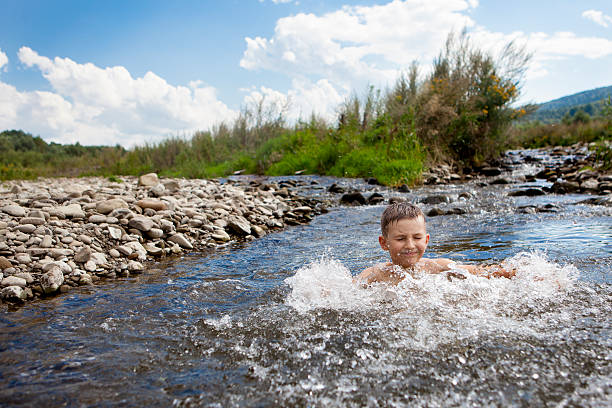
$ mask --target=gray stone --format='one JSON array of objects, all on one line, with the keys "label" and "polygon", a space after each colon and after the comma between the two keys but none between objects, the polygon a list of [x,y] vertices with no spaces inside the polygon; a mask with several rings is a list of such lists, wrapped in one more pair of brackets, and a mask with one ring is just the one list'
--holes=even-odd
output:
[{"label": "gray stone", "polygon": [[122,255],[120,253],[117,249],[113,248],[107,253],[114,258],[118,258]]},{"label": "gray stone", "polygon": [[231,237],[223,230],[218,230],[218,231],[212,234],[211,235],[212,238],[217,241],[223,242],[227,242],[231,240]]},{"label": "gray stone", "polygon": [[34,280],[31,274],[27,272],[21,272],[14,275],[14,276],[25,279],[26,283],[29,284],[33,283]]},{"label": "gray stone", "polygon": [[0,292],[0,296],[4,301],[9,302],[20,302],[26,299],[27,297],[26,291],[22,287],[16,286],[9,286],[4,288]]},{"label": "gray stone", "polygon": [[153,239],[157,239],[163,237],[164,233],[162,229],[157,228],[153,228],[146,233],[149,238]]},{"label": "gray stone", "polygon": [[24,217],[26,213],[26,209],[18,205],[11,204],[3,207],[0,209],[5,213],[15,217]]},{"label": "gray stone", "polygon": [[17,227],[17,230],[23,233],[29,234],[33,233],[36,229],[36,226],[32,224],[25,224]]},{"label": "gray stone", "polygon": [[123,229],[117,226],[110,226],[109,224],[108,229],[108,230],[110,237],[116,240],[120,240],[122,237],[124,233]]},{"label": "gray stone", "polygon": [[426,204],[433,204],[433,205],[445,203],[449,203],[453,200],[452,199],[449,195],[433,195],[426,197],[421,200],[421,203]]},{"label": "gray stone", "polygon": [[147,253],[153,256],[161,256],[163,253],[163,249],[160,248],[153,244],[149,243],[146,243],[142,246],[146,249]]},{"label": "gray stone", "polygon": [[92,252],[90,260],[94,262],[95,262],[96,265],[102,265],[107,263],[106,255],[100,252]]},{"label": "gray stone", "polygon": [[42,275],[40,279],[40,283],[44,293],[48,294],[56,292],[62,285],[64,282],[64,277],[63,273],[59,267],[55,267],[46,272]]},{"label": "gray stone", "polygon": [[52,245],[52,237],[49,235],[45,235],[42,240],[39,246],[41,248],[50,248]]},{"label": "gray stone", "polygon": [[3,278],[1,282],[0,281],[0,286],[4,287],[13,286],[18,286],[24,288],[26,287],[27,283],[26,279],[20,277],[14,276],[8,276],[4,278]]},{"label": "gray stone", "polygon": [[70,204],[66,206],[57,207],[57,211],[58,209],[65,217],[70,218],[84,218],[85,214],[82,209],[80,205],[75,203],[76,204]]},{"label": "gray stone", "polygon": [[117,247],[116,250],[125,256],[128,256],[132,254],[133,253],[133,249],[129,247],[124,245],[121,245]]},{"label": "gray stone", "polygon": [[16,260],[21,264],[27,265],[33,262],[29,254],[27,253],[19,253],[15,255],[15,260]]},{"label": "gray stone", "polygon": [[84,267],[85,270],[89,272],[91,272],[95,271],[97,267],[96,263],[92,260],[88,260],[90,261],[85,262]]},{"label": "gray stone", "polygon": [[144,209],[152,209],[156,211],[162,211],[167,209],[168,208],[166,203],[162,201],[154,199],[143,199],[135,202],[136,205]]},{"label": "gray stone", "polygon": [[157,197],[160,197],[164,195],[165,193],[165,188],[163,184],[157,184],[150,189],[151,194]]},{"label": "gray stone", "polygon": [[164,181],[163,184],[167,192],[173,193],[179,190],[180,188],[179,184],[177,181],[173,180],[168,180],[170,181]]},{"label": "gray stone", "polygon": [[265,235],[266,234],[265,230],[261,227],[256,225],[252,225],[251,227],[253,234],[257,237],[261,237]]},{"label": "gray stone", "polygon": [[30,224],[38,226],[39,225],[44,225],[46,222],[44,218],[32,217],[25,217],[20,220],[21,225],[22,224]]},{"label": "gray stone", "polygon": [[120,198],[108,199],[110,200],[101,201],[96,204],[96,211],[102,214],[108,214],[112,212],[117,209],[128,209],[129,207],[126,201]]},{"label": "gray stone", "polygon": [[89,261],[91,257],[92,251],[89,247],[84,247],[78,251],[74,256],[74,261],[77,262],[81,263],[85,263]]},{"label": "gray stone", "polygon": [[251,225],[247,220],[240,216],[233,216],[228,219],[227,227],[233,232],[239,235],[244,236],[251,234]]},{"label": "gray stone", "polygon": [[55,259],[59,259],[63,257],[70,256],[74,253],[74,251],[69,249],[57,248],[53,248],[49,250],[49,255]]},{"label": "gray stone", "polygon": [[141,272],[144,270],[144,266],[139,262],[132,260],[131,259],[128,263],[127,268],[130,272],[136,273]]},{"label": "gray stone", "polygon": [[193,246],[185,236],[181,233],[178,233],[168,238],[169,243],[170,242],[175,243],[186,249],[193,249]]},{"label": "gray stone", "polygon": [[143,216],[135,216],[128,223],[129,227],[134,228],[141,231],[146,232],[152,229],[155,225],[155,223],[150,218]]},{"label": "gray stone", "polygon": [[91,215],[88,219],[88,222],[98,224],[106,222],[107,217],[105,215],[99,214],[93,214],[95,215]]},{"label": "gray stone", "polygon": [[156,173],[147,173],[149,174],[142,175],[139,177],[138,184],[140,186],[150,187],[155,186],[159,183],[159,179]]}]

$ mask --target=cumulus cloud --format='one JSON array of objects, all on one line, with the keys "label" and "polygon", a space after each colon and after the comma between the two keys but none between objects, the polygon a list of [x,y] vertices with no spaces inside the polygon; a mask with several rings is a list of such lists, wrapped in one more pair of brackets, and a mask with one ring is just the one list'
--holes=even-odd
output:
[{"label": "cumulus cloud", "polygon": [[6,66],[8,63],[8,58],[6,54],[0,49],[0,70],[6,70]]},{"label": "cumulus cloud", "polygon": [[597,24],[607,28],[609,23],[612,23],[612,17],[606,15],[601,11],[591,9],[583,12],[581,17],[591,20]]},{"label": "cumulus cloud", "polygon": [[[450,30],[459,31],[467,27],[473,40],[484,49],[496,53],[509,41],[525,46],[534,56],[526,75],[527,79],[541,78],[548,75],[551,61],[573,57],[600,58],[612,55],[612,41],[606,38],[579,36],[572,32],[540,33],[527,33],[521,32],[505,33],[493,31],[475,22],[470,16],[470,12],[478,6],[478,0],[394,0],[385,4],[369,6],[345,6],[336,11],[320,15],[302,13],[279,19],[276,24],[273,36],[266,38],[262,37],[246,38],[246,47],[239,65],[248,70],[265,70],[283,74],[292,79],[293,85],[286,95],[292,95],[293,103],[308,106],[306,102],[302,104],[299,98],[309,96],[311,102],[317,99],[305,89],[321,90],[320,81],[324,80],[335,91],[334,95],[346,96],[355,89],[364,89],[369,83],[381,88],[390,84],[397,78],[400,71],[407,68],[412,61],[417,60],[424,66],[428,65],[441,49]],[[589,16],[597,15],[605,23],[607,16],[589,12]],[[307,84],[305,88],[298,84]]]},{"label": "cumulus cloud", "polygon": [[83,144],[121,144],[127,146],[160,140],[171,135],[190,133],[197,129],[206,129],[219,122],[234,117],[236,113],[217,99],[215,89],[198,81],[193,81],[188,86],[173,86],[152,72],[148,72],[142,77],[134,79],[126,68],[120,66],[101,68],[91,63],[81,64],[66,58],[48,58],[27,47],[22,47],[18,53],[19,60],[28,67],[37,68],[51,85],[54,92],[20,92],[10,85],[1,83],[2,91],[0,98],[0,128],[23,128],[56,142],[71,143],[78,141]]},{"label": "cumulus cloud", "polygon": [[278,19],[273,38],[246,38],[247,47],[240,64],[243,68],[251,70],[268,70],[285,73],[289,76],[307,78],[314,81],[324,78],[347,90],[352,88],[355,83],[374,82],[386,83],[395,80],[399,68],[408,66],[415,59],[427,60],[433,57],[451,28],[459,29],[474,26],[474,21],[464,13],[478,3],[473,1],[453,0],[430,0],[426,2],[419,0],[395,0],[384,5],[366,6],[344,6],[339,10],[319,16],[305,13]]}]

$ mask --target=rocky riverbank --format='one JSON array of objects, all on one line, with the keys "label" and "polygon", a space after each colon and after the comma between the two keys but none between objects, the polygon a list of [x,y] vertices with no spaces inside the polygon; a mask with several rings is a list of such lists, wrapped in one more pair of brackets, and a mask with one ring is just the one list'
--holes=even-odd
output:
[{"label": "rocky riverbank", "polygon": [[76,286],[91,285],[100,280],[141,273],[148,262],[186,251],[217,247],[233,240],[250,240],[286,226],[310,222],[313,216],[326,211],[323,203],[298,196],[284,186],[252,181],[247,187],[212,180],[159,179],[155,173],[138,177],[122,177],[114,182],[103,178],[55,179],[6,182],[0,189],[0,297],[7,302],[20,302],[65,292]]}]

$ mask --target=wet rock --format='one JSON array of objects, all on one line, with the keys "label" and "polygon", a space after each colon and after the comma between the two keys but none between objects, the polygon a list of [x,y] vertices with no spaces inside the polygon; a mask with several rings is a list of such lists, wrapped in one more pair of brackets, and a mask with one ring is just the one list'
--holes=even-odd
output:
[{"label": "wet rock", "polygon": [[508,193],[508,196],[514,196],[512,197],[523,196],[531,197],[545,195],[545,193],[542,189],[538,188],[526,188],[528,189],[524,189],[518,190]]},{"label": "wet rock", "polygon": [[612,207],[612,197],[594,197],[584,200],[580,201],[576,204],[602,205],[600,206],[603,206]]},{"label": "wet rock", "polygon": [[140,186],[151,187],[155,186],[159,183],[159,179],[156,173],[147,173],[149,174],[141,175],[138,180],[138,185]]},{"label": "wet rock", "polygon": [[481,169],[480,170],[479,172],[485,176],[490,177],[501,175],[502,172],[500,168],[496,167],[485,167]]},{"label": "wet rock", "polygon": [[364,205],[368,202],[367,201],[363,195],[359,192],[350,192],[352,193],[347,193],[343,194],[340,200],[341,205],[342,204],[349,205]]},{"label": "wet rock", "polygon": [[17,217],[24,217],[26,213],[26,209],[18,205],[10,204],[11,205],[2,206],[1,211],[12,216]]},{"label": "wet rock", "polygon": [[497,178],[491,182],[491,184],[496,185],[503,185],[510,184],[510,182],[508,179],[504,178]]},{"label": "wet rock", "polygon": [[392,204],[399,203],[407,201],[405,198],[399,197],[391,197],[390,199],[389,197],[389,202],[390,206]]},{"label": "wet rock", "polygon": [[64,282],[64,277],[63,273],[59,267],[55,267],[50,270],[42,275],[40,279],[40,283],[43,291],[46,294],[54,293],[61,287]]},{"label": "wet rock", "polygon": [[411,191],[408,185],[407,184],[403,184],[398,187],[398,191],[404,193],[409,193]]},{"label": "wet rock", "polygon": [[453,200],[450,196],[446,195],[432,195],[427,197],[426,197],[421,200],[421,203],[426,204],[435,205],[445,203],[449,203]]},{"label": "wet rock", "polygon": [[328,188],[328,192],[335,193],[342,193],[345,191],[343,187],[340,186],[335,183],[334,183]]},{"label": "wet rock", "polygon": [[445,215],[445,211],[437,207],[433,207],[427,212],[427,216],[432,217],[438,216]]},{"label": "wet rock", "polygon": [[261,227],[256,225],[252,225],[251,228],[253,234],[257,237],[262,237],[266,234],[265,230]]},{"label": "wet rock", "polygon": [[144,272],[144,266],[139,262],[132,260],[130,260],[127,265],[127,268],[130,272],[135,273],[141,273],[143,270]]},{"label": "wet rock", "polygon": [[578,192],[580,188],[579,184],[577,182],[567,181],[555,181],[551,187],[551,192],[558,194],[564,194]]},{"label": "wet rock", "polygon": [[27,297],[26,291],[22,287],[16,286],[9,286],[4,288],[0,292],[0,297],[3,301],[8,302],[20,302],[24,301]]},{"label": "wet rock", "polygon": [[182,233],[178,233],[168,238],[169,243],[170,242],[175,243],[182,247],[182,248],[189,249],[193,249],[193,245],[189,241]]},{"label": "wet rock", "polygon": [[231,237],[223,230],[219,230],[212,234],[211,233],[211,237],[216,241],[223,242],[227,242],[231,240]]},{"label": "wet rock", "polygon": [[156,257],[159,256],[163,255],[163,249],[156,246],[156,245],[149,243],[145,243],[143,246],[147,252],[149,254]]},{"label": "wet rock", "polygon": [[96,211],[102,214],[109,214],[114,210],[122,208],[127,209],[129,208],[128,204],[123,199],[119,198],[109,199],[110,200],[101,201],[96,204]]},{"label": "wet rock", "polygon": [[595,179],[591,178],[583,180],[580,185],[580,189],[582,192],[586,192],[597,193],[599,190],[599,182]]},{"label": "wet rock", "polygon": [[377,178],[373,177],[369,177],[371,178],[366,178],[365,181],[370,185],[380,185],[380,183]]},{"label": "wet rock", "polygon": [[370,195],[367,200],[368,204],[373,205],[379,204],[383,202],[384,202],[384,197],[382,194],[378,193],[374,193]]}]

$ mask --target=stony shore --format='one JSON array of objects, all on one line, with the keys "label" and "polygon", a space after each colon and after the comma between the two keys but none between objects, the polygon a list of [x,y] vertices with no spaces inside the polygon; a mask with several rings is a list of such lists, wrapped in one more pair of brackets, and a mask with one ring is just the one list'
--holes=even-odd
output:
[{"label": "stony shore", "polygon": [[99,281],[143,272],[148,262],[187,251],[217,247],[233,240],[250,240],[286,226],[306,223],[326,209],[322,203],[299,197],[283,186],[254,182],[246,187],[212,180],[159,179],[155,173],[136,177],[122,177],[117,183],[103,178],[41,179],[34,181],[14,181],[4,183],[0,189],[0,296],[4,302],[20,302],[66,292],[74,287],[93,284]]}]

